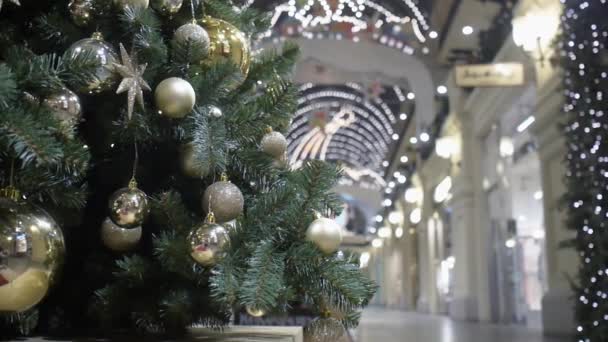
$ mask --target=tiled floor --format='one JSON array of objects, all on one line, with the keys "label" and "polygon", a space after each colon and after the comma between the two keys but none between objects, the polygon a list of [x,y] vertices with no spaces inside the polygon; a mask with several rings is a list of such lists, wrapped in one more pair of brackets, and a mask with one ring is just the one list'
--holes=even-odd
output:
[{"label": "tiled floor", "polygon": [[447,317],[427,315],[398,311],[387,310],[378,308],[368,308],[364,313],[360,327],[353,337],[356,342],[561,342],[570,341],[567,339],[543,338],[540,332],[514,327],[453,321]]}]

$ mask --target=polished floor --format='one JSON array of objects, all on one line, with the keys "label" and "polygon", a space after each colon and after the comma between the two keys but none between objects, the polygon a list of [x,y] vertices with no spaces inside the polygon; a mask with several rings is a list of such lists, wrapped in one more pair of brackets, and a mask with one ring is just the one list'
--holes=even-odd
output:
[{"label": "polished floor", "polygon": [[360,327],[353,334],[353,340],[357,342],[564,342],[569,340],[543,337],[541,333],[523,328],[454,321],[446,317],[420,314],[415,313],[382,309],[373,307],[365,310],[363,316]]}]

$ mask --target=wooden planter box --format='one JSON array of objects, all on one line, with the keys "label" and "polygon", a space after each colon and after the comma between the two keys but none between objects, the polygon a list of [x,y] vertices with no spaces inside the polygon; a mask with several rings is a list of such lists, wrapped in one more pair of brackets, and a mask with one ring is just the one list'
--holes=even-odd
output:
[{"label": "wooden planter box", "polygon": [[[206,328],[192,328],[190,337],[186,339],[178,340],[174,342],[303,342],[303,331],[302,327],[254,326],[232,326],[226,328],[221,332]],[[146,342],[146,339],[123,338],[115,341],[106,340],[88,339],[75,339],[72,341],[81,342]],[[40,337],[27,339],[21,341],[30,342],[67,342],[67,340],[56,341]]]}]

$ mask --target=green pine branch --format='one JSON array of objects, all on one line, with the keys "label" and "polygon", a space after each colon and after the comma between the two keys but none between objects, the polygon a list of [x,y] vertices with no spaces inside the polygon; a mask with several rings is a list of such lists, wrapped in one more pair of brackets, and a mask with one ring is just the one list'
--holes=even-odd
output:
[{"label": "green pine branch", "polygon": [[248,267],[240,291],[240,300],[243,305],[256,309],[269,310],[275,307],[277,303],[278,296],[281,292],[283,285],[283,280],[285,268],[284,259],[285,255],[276,251],[271,241],[262,241],[255,249],[248,261]]},{"label": "green pine branch", "polygon": [[18,93],[17,88],[17,84],[15,76],[8,66],[4,64],[0,64],[0,110],[6,110],[9,105],[17,99]]}]

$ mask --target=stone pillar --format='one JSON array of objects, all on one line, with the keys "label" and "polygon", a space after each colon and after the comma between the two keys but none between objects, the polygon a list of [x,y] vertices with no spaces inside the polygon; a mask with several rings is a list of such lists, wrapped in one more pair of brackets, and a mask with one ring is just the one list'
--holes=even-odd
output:
[{"label": "stone pillar", "polygon": [[548,290],[542,300],[543,330],[546,335],[574,335],[574,317],[570,286],[565,275],[575,276],[578,259],[574,250],[558,248],[559,242],[570,238],[572,233],[566,230],[565,223],[565,215],[560,206],[560,199],[565,190],[563,179],[566,170],[563,161],[566,151],[564,136],[556,119],[564,116],[562,112],[563,94],[559,89],[559,73],[554,73],[553,79],[544,83],[539,92],[539,98],[535,113],[536,121],[532,128],[533,133],[537,139],[539,148],[538,152],[541,165],[544,215],[545,220],[547,261],[547,278]]}]

